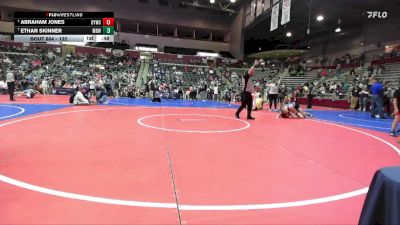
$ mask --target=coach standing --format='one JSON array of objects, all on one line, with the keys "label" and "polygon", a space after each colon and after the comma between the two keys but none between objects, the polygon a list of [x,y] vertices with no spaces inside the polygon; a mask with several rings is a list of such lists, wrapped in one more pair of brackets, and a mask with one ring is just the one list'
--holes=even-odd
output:
[{"label": "coach standing", "polygon": [[255,71],[255,67],[260,64],[259,60],[255,60],[254,65],[248,70],[247,74],[243,77],[242,82],[243,91],[241,95],[241,105],[237,111],[235,115],[237,119],[241,118],[239,116],[241,111],[247,106],[247,118],[248,120],[252,120],[256,119],[251,116],[252,107],[252,103],[253,99],[252,98],[252,94],[254,91],[254,87],[251,78],[254,75]]},{"label": "coach standing", "polygon": [[383,107],[383,85],[375,78],[373,78],[372,81],[373,83],[371,88],[372,100],[371,117],[386,119],[384,116]]},{"label": "coach standing", "polygon": [[6,80],[8,88],[9,95],[10,97],[10,101],[15,101],[14,97],[15,85],[15,78],[13,73],[11,70],[7,72],[6,76]]}]

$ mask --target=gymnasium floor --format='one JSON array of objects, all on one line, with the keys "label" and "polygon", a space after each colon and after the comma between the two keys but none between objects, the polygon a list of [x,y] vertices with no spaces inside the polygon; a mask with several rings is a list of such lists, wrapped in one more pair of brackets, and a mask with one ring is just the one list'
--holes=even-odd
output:
[{"label": "gymnasium floor", "polygon": [[0,224],[357,224],[367,189],[375,171],[381,167],[399,165],[400,160],[398,139],[388,136],[390,120],[371,119],[367,113],[316,107],[312,112],[315,118],[306,120],[278,119],[277,113],[264,110],[255,112],[256,121],[236,120],[233,115],[237,106],[216,102],[165,101],[161,103],[151,103],[147,100],[112,99],[107,106],[73,106],[66,104],[69,96],[37,96],[33,99],[18,98],[12,105],[8,101],[7,96],[0,94]]}]

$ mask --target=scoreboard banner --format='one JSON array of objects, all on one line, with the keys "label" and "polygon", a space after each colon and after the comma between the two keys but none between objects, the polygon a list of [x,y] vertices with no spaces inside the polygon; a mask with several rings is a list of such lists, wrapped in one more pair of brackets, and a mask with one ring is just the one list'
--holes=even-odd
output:
[{"label": "scoreboard banner", "polygon": [[14,40],[21,42],[114,42],[114,12],[14,12]]}]

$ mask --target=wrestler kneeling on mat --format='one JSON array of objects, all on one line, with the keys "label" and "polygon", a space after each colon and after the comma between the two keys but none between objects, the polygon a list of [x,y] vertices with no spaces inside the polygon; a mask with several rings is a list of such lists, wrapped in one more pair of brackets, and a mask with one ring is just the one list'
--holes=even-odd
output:
[{"label": "wrestler kneeling on mat", "polygon": [[312,116],[310,113],[306,112],[303,111],[300,107],[301,106],[296,106],[296,104],[292,102],[285,101],[285,104],[282,105],[281,111],[279,117],[282,118],[290,118],[299,119],[312,118]]}]

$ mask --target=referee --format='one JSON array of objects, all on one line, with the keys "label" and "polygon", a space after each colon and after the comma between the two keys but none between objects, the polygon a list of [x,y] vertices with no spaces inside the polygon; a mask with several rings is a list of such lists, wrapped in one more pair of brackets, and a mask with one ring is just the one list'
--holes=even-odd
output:
[{"label": "referee", "polygon": [[254,87],[251,78],[254,75],[255,71],[255,67],[260,64],[259,60],[255,60],[254,65],[248,70],[247,74],[243,77],[242,82],[243,91],[241,95],[241,105],[235,114],[236,118],[240,119],[240,113],[247,105],[247,118],[248,120],[252,120],[256,119],[251,116],[252,106],[253,99],[252,98],[252,94],[254,91]]},{"label": "referee", "polygon": [[15,85],[15,78],[13,72],[10,70],[9,70],[6,75],[6,80],[8,88],[9,95],[10,97],[10,101],[15,101],[14,97]]}]

